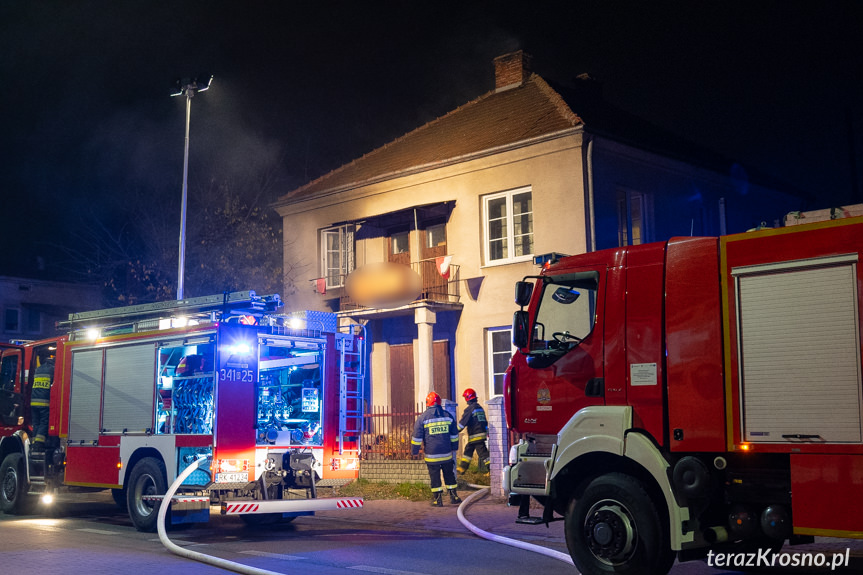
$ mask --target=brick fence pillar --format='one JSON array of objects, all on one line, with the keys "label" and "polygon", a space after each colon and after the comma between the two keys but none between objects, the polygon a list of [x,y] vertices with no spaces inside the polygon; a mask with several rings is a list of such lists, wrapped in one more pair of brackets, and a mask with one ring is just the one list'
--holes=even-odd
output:
[{"label": "brick fence pillar", "polygon": [[504,497],[509,494],[503,493],[502,478],[503,467],[508,463],[509,446],[508,441],[509,436],[504,413],[504,398],[500,396],[490,399],[487,403],[486,414],[488,421],[488,444],[490,455],[490,493],[492,497]]}]

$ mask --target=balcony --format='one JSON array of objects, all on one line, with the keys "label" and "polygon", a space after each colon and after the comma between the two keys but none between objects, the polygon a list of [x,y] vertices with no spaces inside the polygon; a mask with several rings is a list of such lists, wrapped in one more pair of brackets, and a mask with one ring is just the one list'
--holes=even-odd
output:
[{"label": "balcony", "polygon": [[[448,279],[440,275],[434,258],[410,263],[410,267],[420,276],[422,283],[421,293],[413,303],[422,302],[428,302],[446,304],[458,304],[460,300],[460,266],[450,264]],[[361,305],[353,300],[343,290],[339,303],[339,312],[369,310],[373,309]],[[344,276],[342,282],[344,286]]]}]

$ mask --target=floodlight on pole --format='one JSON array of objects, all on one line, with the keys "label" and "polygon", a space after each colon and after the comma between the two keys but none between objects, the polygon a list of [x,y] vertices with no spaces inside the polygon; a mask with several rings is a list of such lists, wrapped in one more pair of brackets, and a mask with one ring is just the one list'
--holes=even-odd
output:
[{"label": "floodlight on pole", "polygon": [[213,75],[202,75],[196,78],[185,78],[175,81],[177,91],[171,96],[186,96],[185,143],[182,187],[181,214],[179,244],[178,282],[177,295],[177,300],[182,300],[184,296],[184,277],[186,226],[188,162],[189,150],[189,136],[191,100],[197,92],[207,91],[213,79]]}]

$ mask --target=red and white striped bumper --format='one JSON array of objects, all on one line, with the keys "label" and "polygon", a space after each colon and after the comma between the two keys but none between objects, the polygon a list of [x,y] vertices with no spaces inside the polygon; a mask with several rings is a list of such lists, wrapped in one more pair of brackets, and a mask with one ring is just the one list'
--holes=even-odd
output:
[{"label": "red and white striped bumper", "polygon": [[254,501],[230,501],[221,503],[221,515],[247,514],[278,513],[312,512],[345,509],[357,509],[363,507],[363,497],[348,497],[346,498],[333,498],[311,499]]}]

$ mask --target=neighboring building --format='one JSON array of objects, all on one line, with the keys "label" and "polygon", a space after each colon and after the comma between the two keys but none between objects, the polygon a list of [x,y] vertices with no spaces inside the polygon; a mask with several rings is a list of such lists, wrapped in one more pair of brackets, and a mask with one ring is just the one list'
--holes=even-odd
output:
[{"label": "neighboring building", "polygon": [[0,276],[0,305],[2,305],[3,321],[0,331],[0,341],[5,342],[21,340],[36,340],[56,335],[55,322],[69,319],[67,314],[101,308],[101,295],[98,286],[12,277]]},{"label": "neighboring building", "polygon": [[[556,89],[528,69],[529,57],[520,51],[494,59],[496,89],[280,198],[275,207],[283,218],[285,269],[303,270],[285,289],[288,309],[335,310],[343,321],[365,322],[371,343],[371,403],[407,409],[433,388],[446,398],[459,399],[463,388],[474,387],[483,401],[502,393],[502,375],[510,359],[514,282],[537,272],[533,256],[549,252],[569,254],[663,239],[676,235],[708,235],[745,230],[759,224],[764,214],[781,214],[800,207],[795,198],[746,181],[742,170],[603,103],[593,81],[581,76],[574,89]],[[355,268],[381,260],[409,264],[421,275],[424,286],[420,299],[397,309],[360,308],[344,293],[345,277]]]}]

